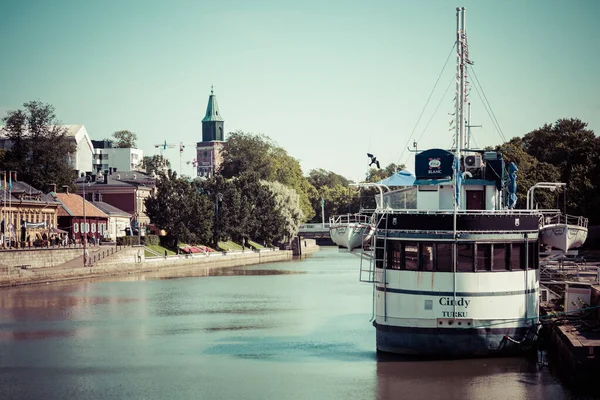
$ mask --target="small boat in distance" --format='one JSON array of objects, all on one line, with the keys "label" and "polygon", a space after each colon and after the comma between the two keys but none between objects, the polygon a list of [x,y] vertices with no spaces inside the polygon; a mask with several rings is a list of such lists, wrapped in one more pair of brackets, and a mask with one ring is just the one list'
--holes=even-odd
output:
[{"label": "small boat in distance", "polygon": [[348,214],[334,216],[330,218],[329,230],[332,241],[338,246],[351,250],[362,246],[362,244],[370,239],[375,229],[374,225],[371,222],[371,217],[372,216],[360,213]]},{"label": "small boat in distance", "polygon": [[[588,219],[581,216],[574,216],[566,214],[562,214],[559,210],[540,210],[543,215],[540,222],[540,243],[565,252],[582,246],[587,238],[588,232]],[[533,195],[536,188],[549,189],[554,191],[560,188],[564,188],[567,184],[560,182],[539,182],[529,189],[527,195],[527,207],[534,210],[534,199]]]}]

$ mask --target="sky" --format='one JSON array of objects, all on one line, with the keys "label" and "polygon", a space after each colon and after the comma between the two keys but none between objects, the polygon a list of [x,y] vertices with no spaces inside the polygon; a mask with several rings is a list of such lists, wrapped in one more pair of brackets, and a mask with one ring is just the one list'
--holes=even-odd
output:
[{"label": "sky", "polygon": [[[154,145],[165,142],[186,145],[181,157],[177,148],[164,151],[176,171],[192,176],[196,142],[201,142],[201,127],[212,85],[227,132],[240,131],[266,135],[299,161],[305,174],[316,168],[330,170],[356,181],[362,181],[368,168],[367,152],[374,154],[383,166],[402,162],[414,171],[414,156],[406,149],[416,141],[418,149],[451,147],[454,132],[449,130],[453,109],[456,58],[453,54],[443,69],[456,37],[456,6],[465,6],[470,57],[483,93],[470,88],[471,124],[483,126],[472,130],[472,147],[495,145],[562,118],[579,118],[598,134],[600,128],[600,2],[592,0],[451,1],[317,0],[169,0],[106,0],[102,1],[58,0],[0,0],[0,117],[34,99],[52,104],[63,124],[84,124],[92,140],[109,139],[114,131],[126,129],[138,134],[137,146],[147,155],[159,154]],[[487,112],[481,97],[487,98],[493,112]],[[501,128],[496,130],[492,113]]]}]

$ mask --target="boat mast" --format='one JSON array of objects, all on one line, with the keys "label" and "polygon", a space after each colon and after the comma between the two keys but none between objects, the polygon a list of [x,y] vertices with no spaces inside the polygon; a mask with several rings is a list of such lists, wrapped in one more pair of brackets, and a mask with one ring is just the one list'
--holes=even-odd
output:
[{"label": "boat mast", "polygon": [[462,152],[464,144],[464,106],[466,97],[465,74],[466,76],[465,65],[466,40],[465,31],[465,7],[457,8],[457,14],[460,24],[457,28],[457,41],[458,63],[457,70],[459,78],[458,77],[459,92],[457,96],[457,121],[458,135],[457,154],[460,158],[460,153]]}]

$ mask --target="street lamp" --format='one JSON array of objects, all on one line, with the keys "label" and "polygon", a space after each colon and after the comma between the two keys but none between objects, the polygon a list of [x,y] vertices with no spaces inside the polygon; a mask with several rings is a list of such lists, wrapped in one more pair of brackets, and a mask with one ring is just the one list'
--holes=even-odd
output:
[{"label": "street lamp", "polygon": [[218,245],[218,241],[219,237],[218,238],[219,224],[219,202],[221,202],[223,198],[223,194],[221,193],[217,193],[216,198],[215,207],[216,205],[216,216],[215,235],[215,245]]}]

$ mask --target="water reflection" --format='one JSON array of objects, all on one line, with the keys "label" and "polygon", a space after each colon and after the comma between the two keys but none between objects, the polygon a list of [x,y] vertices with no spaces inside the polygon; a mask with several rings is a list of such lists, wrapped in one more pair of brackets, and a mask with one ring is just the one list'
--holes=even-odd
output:
[{"label": "water reflection", "polygon": [[490,359],[447,361],[419,361],[379,354],[375,350],[375,331],[370,323],[372,287],[358,282],[358,262],[353,256],[326,249],[306,261],[227,269],[192,268],[0,290],[0,399],[55,398],[143,399],[148,398],[306,399],[487,398],[563,398],[569,394],[547,371],[540,372],[523,359]]}]

